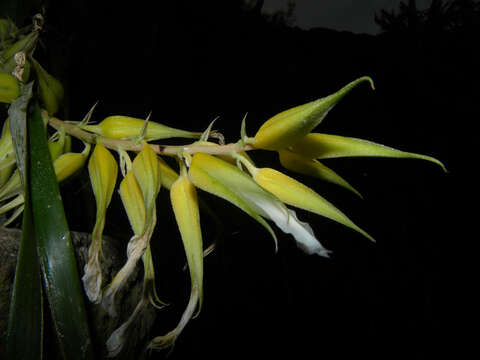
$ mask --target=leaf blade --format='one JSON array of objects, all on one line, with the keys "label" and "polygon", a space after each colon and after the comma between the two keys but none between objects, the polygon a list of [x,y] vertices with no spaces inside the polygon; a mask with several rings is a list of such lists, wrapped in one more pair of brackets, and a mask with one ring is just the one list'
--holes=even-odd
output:
[{"label": "leaf blade", "polygon": [[39,108],[36,107],[32,116],[28,123],[29,138],[30,172],[30,185],[32,204],[33,221],[36,228],[38,252],[47,295],[63,358],[74,359],[93,359],[93,352],[88,327],[83,294],[69,231],[64,212],[57,181],[49,153],[45,131]]}]

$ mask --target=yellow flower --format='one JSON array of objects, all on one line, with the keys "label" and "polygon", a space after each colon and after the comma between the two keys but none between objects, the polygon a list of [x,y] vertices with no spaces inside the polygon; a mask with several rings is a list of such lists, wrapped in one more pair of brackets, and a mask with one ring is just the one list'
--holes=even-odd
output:
[{"label": "yellow flower", "polygon": [[[126,175],[120,184],[120,195],[132,228],[135,235],[130,240],[127,247],[127,261],[104,291],[104,295],[102,301],[103,308],[112,316],[116,316],[115,303],[115,296],[119,289],[124,285],[126,280],[132,273],[139,259],[142,258],[146,267],[151,261],[147,263],[144,256],[149,250],[149,243],[155,227],[157,218],[155,202],[161,185],[161,181],[160,164],[156,155],[149,145],[145,143],[143,149],[137,155],[132,163],[131,170]],[[148,289],[144,288],[144,295],[148,299],[156,298],[156,295],[152,296],[148,293],[152,289],[150,285]],[[145,279],[152,276],[153,272],[153,266],[149,265],[148,271],[144,274]]]},{"label": "yellow flower", "polygon": [[318,214],[340,223],[357,231],[369,239],[374,241],[372,237],[356,225],[345,215],[333,205],[313,190],[294,179],[276,170],[269,168],[257,168],[251,164],[247,159],[240,158],[251,174],[253,178],[260,186],[274,195],[279,199],[287,204]]},{"label": "yellow flower", "polygon": [[165,335],[154,338],[148,347],[160,349],[173,345],[175,341],[193,315],[193,313],[198,304],[197,314],[199,313],[202,305],[203,297],[203,255],[202,236],[200,224],[200,219],[197,195],[194,185],[189,180],[184,163],[182,164],[180,177],[173,184],[170,191],[171,202],[182,239],[190,271],[191,285],[191,292],[189,302],[177,326]]},{"label": "yellow flower", "polygon": [[189,172],[189,176],[194,185],[203,190],[209,192],[226,200],[237,206],[251,216],[267,229],[276,241],[275,235],[265,219],[273,221],[282,231],[293,235],[298,246],[308,254],[317,254],[323,256],[328,256],[328,251],[321,244],[315,236],[310,226],[306,223],[299,220],[294,211],[289,209],[276,197],[262,188],[247,174],[231,164],[208,154],[197,153],[193,157]]},{"label": "yellow flower", "polygon": [[88,298],[95,303],[99,303],[101,299],[101,292],[102,276],[100,262],[100,256],[102,249],[102,238],[107,208],[110,203],[116,182],[118,171],[117,164],[114,158],[108,150],[101,144],[97,144],[90,159],[88,166],[93,191],[95,196],[97,209],[96,214],[96,222],[93,230],[91,243],[88,254],[88,260],[84,268],[85,273],[82,279]]}]

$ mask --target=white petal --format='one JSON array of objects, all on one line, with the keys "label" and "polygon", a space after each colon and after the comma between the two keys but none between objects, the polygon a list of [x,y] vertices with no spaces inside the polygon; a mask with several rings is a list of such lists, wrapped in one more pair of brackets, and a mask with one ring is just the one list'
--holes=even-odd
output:
[{"label": "white petal", "polygon": [[308,223],[300,221],[293,210],[289,209],[281,202],[269,194],[258,192],[252,193],[248,191],[243,193],[239,193],[250,206],[262,216],[273,221],[282,231],[293,235],[296,241],[298,247],[308,254],[317,254],[328,258],[330,251],[325,249],[315,236],[311,227]]}]

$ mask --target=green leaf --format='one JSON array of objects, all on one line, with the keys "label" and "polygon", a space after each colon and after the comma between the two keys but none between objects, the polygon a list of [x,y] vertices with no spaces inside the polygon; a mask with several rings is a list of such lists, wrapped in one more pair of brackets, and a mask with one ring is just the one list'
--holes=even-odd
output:
[{"label": "green leaf", "polygon": [[[22,236],[18,255],[13,289],[10,307],[7,340],[7,353],[8,359],[20,359],[25,360],[42,358],[43,332],[43,305],[39,266],[37,254],[35,232],[31,210],[31,204],[28,187],[25,190],[25,204],[22,229]],[[24,175],[28,184],[28,171]],[[23,159],[27,164],[28,159]]]},{"label": "green leaf", "polygon": [[21,87],[20,96],[12,102],[8,110],[10,122],[10,130],[15,150],[17,165],[22,183],[24,183],[25,153],[27,147],[26,128],[26,114],[28,103],[32,96],[32,92],[33,82]]},{"label": "green leaf", "polygon": [[28,123],[30,165],[29,169],[33,219],[36,231],[38,250],[46,291],[62,355],[66,359],[93,359],[93,352],[89,332],[82,288],[77,268],[76,261],[57,181],[52,164],[47,143],[45,128],[41,116],[38,105]]}]

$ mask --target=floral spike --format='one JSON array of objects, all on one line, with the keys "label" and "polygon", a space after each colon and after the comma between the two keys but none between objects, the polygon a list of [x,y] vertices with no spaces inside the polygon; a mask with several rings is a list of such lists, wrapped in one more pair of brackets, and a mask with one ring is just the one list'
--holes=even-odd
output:
[{"label": "floral spike", "polygon": [[277,150],[286,148],[295,143],[314,129],[325,117],[332,108],[348,93],[359,84],[363,82],[369,82],[372,88],[374,88],[372,78],[365,76],[353,81],[332,95],[292,108],[282,112],[274,116],[265,122],[260,128],[254,138],[253,145],[255,148],[269,150]]},{"label": "floral spike", "polygon": [[91,182],[96,201],[96,220],[92,235],[92,241],[88,253],[88,260],[84,268],[85,273],[82,279],[87,295],[91,302],[95,303],[99,303],[101,299],[101,293],[102,275],[100,261],[100,255],[102,252],[102,238],[105,222],[106,212],[111,200],[116,182],[118,171],[117,164],[114,158],[108,150],[101,144],[97,144],[89,161],[88,168]]},{"label": "floral spike", "polygon": [[421,159],[432,162],[442,167],[445,172],[447,171],[444,165],[438,160],[432,157],[424,155],[397,150],[393,148],[362,139],[317,133],[312,133],[307,135],[295,144],[290,146],[289,150],[309,159],[320,159],[346,157],[377,157],[406,158]]},{"label": "floral spike", "polygon": [[332,170],[315,159],[309,159],[287,150],[279,150],[279,156],[280,162],[286,169],[309,176],[315,177],[341,186],[353,192],[361,198],[363,198],[361,194],[346,181]]},{"label": "floral spike", "polygon": [[356,225],[338,209],[314,191],[296,180],[276,170],[269,168],[257,168],[241,157],[242,162],[247,168],[256,182],[263,188],[273,194],[285,203],[317,214],[323,216],[340,223],[357,231],[375,243],[375,240],[363,230]]},{"label": "floral spike", "polygon": [[[263,224],[258,218],[259,216],[272,221],[284,232],[293,235],[298,246],[308,254],[317,254],[323,256],[328,256],[329,251],[324,248],[316,238],[310,226],[306,223],[299,221],[294,212],[288,208],[274,196],[257,185],[250,176],[233,165],[208,154],[198,153],[194,155],[192,164],[190,168],[189,175],[192,181],[196,186],[217,196],[221,197],[237,206]],[[274,236],[273,231],[268,227],[270,233]]]},{"label": "floral spike", "polygon": [[200,218],[196,191],[194,186],[190,181],[188,177],[185,164],[181,161],[181,171],[180,176],[172,186],[170,191],[171,201],[178,227],[180,231],[184,246],[190,271],[191,285],[191,292],[189,302],[176,328],[172,330],[164,336],[160,336],[153,339],[149,347],[159,349],[173,346],[176,339],[189,321],[193,317],[193,313],[198,304],[197,316],[201,309],[203,296],[203,256],[202,237],[200,225]]}]

